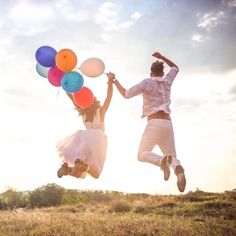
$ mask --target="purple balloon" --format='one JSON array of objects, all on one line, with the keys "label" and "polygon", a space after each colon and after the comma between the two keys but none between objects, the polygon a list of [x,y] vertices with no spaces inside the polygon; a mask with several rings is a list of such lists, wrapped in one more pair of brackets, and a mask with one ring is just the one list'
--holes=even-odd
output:
[{"label": "purple balloon", "polygon": [[55,66],[55,57],[57,53],[57,51],[53,48],[49,46],[43,46],[39,48],[38,48],[35,54],[35,57],[38,63],[43,66],[46,67],[51,67]]},{"label": "purple balloon", "polygon": [[57,66],[55,66],[51,68],[48,73],[48,79],[50,83],[54,86],[59,87],[61,86],[61,81],[64,74],[64,72],[63,72],[56,67]]}]

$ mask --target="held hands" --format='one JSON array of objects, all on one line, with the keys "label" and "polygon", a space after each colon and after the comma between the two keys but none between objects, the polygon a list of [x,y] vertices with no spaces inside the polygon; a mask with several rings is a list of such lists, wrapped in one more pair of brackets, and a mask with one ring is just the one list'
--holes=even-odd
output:
[{"label": "held hands", "polygon": [[163,56],[158,52],[154,52],[152,55],[152,56],[158,58],[159,59]]},{"label": "held hands", "polygon": [[107,73],[108,80],[108,84],[111,84],[115,82],[116,78],[115,79],[115,74],[111,72]]}]

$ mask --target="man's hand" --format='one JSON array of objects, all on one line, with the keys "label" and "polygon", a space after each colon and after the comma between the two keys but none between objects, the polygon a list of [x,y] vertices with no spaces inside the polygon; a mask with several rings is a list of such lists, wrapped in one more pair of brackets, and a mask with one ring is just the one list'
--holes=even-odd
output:
[{"label": "man's hand", "polygon": [[110,82],[114,82],[116,80],[115,75],[114,73],[110,72],[107,74],[108,80]]},{"label": "man's hand", "polygon": [[162,55],[158,52],[154,52],[152,55],[153,57],[158,58],[158,59],[162,57]]}]

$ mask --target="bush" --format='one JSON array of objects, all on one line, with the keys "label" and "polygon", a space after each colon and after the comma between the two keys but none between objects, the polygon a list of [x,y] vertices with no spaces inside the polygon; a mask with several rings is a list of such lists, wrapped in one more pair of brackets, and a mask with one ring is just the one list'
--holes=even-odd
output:
[{"label": "bush", "polygon": [[5,209],[9,208],[11,209],[21,207],[25,207],[27,204],[25,197],[22,192],[19,192],[13,189],[8,189],[8,190],[1,194],[0,203],[0,205],[1,209]]},{"label": "bush", "polygon": [[115,212],[127,212],[131,210],[131,206],[130,206],[129,202],[128,202],[124,200],[119,200],[121,201],[116,201],[112,203],[111,208],[112,211]]},{"label": "bush", "polygon": [[31,206],[33,207],[37,206],[38,207],[51,206],[55,206],[61,204],[63,194],[64,190],[63,188],[55,184],[48,184],[48,185],[40,187],[29,194],[29,201]]},{"label": "bush", "polygon": [[111,197],[107,194],[102,192],[103,191],[97,191],[93,192],[91,200],[98,202],[106,202],[111,201]]}]

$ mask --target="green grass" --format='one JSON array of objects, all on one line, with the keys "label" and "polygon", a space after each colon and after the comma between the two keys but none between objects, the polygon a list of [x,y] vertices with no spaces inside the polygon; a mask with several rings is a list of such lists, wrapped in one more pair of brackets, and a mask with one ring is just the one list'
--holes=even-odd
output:
[{"label": "green grass", "polygon": [[169,235],[174,236],[209,235],[236,235],[236,192],[227,192],[219,194],[213,193],[207,193],[200,191],[196,191],[184,195],[156,196],[152,196],[145,194],[119,194],[105,193],[94,198],[87,202],[82,202],[78,204],[65,205],[56,207],[29,209],[21,209],[0,211],[0,235],[6,236],[11,235],[41,235],[39,236],[66,235],[113,235]]}]

